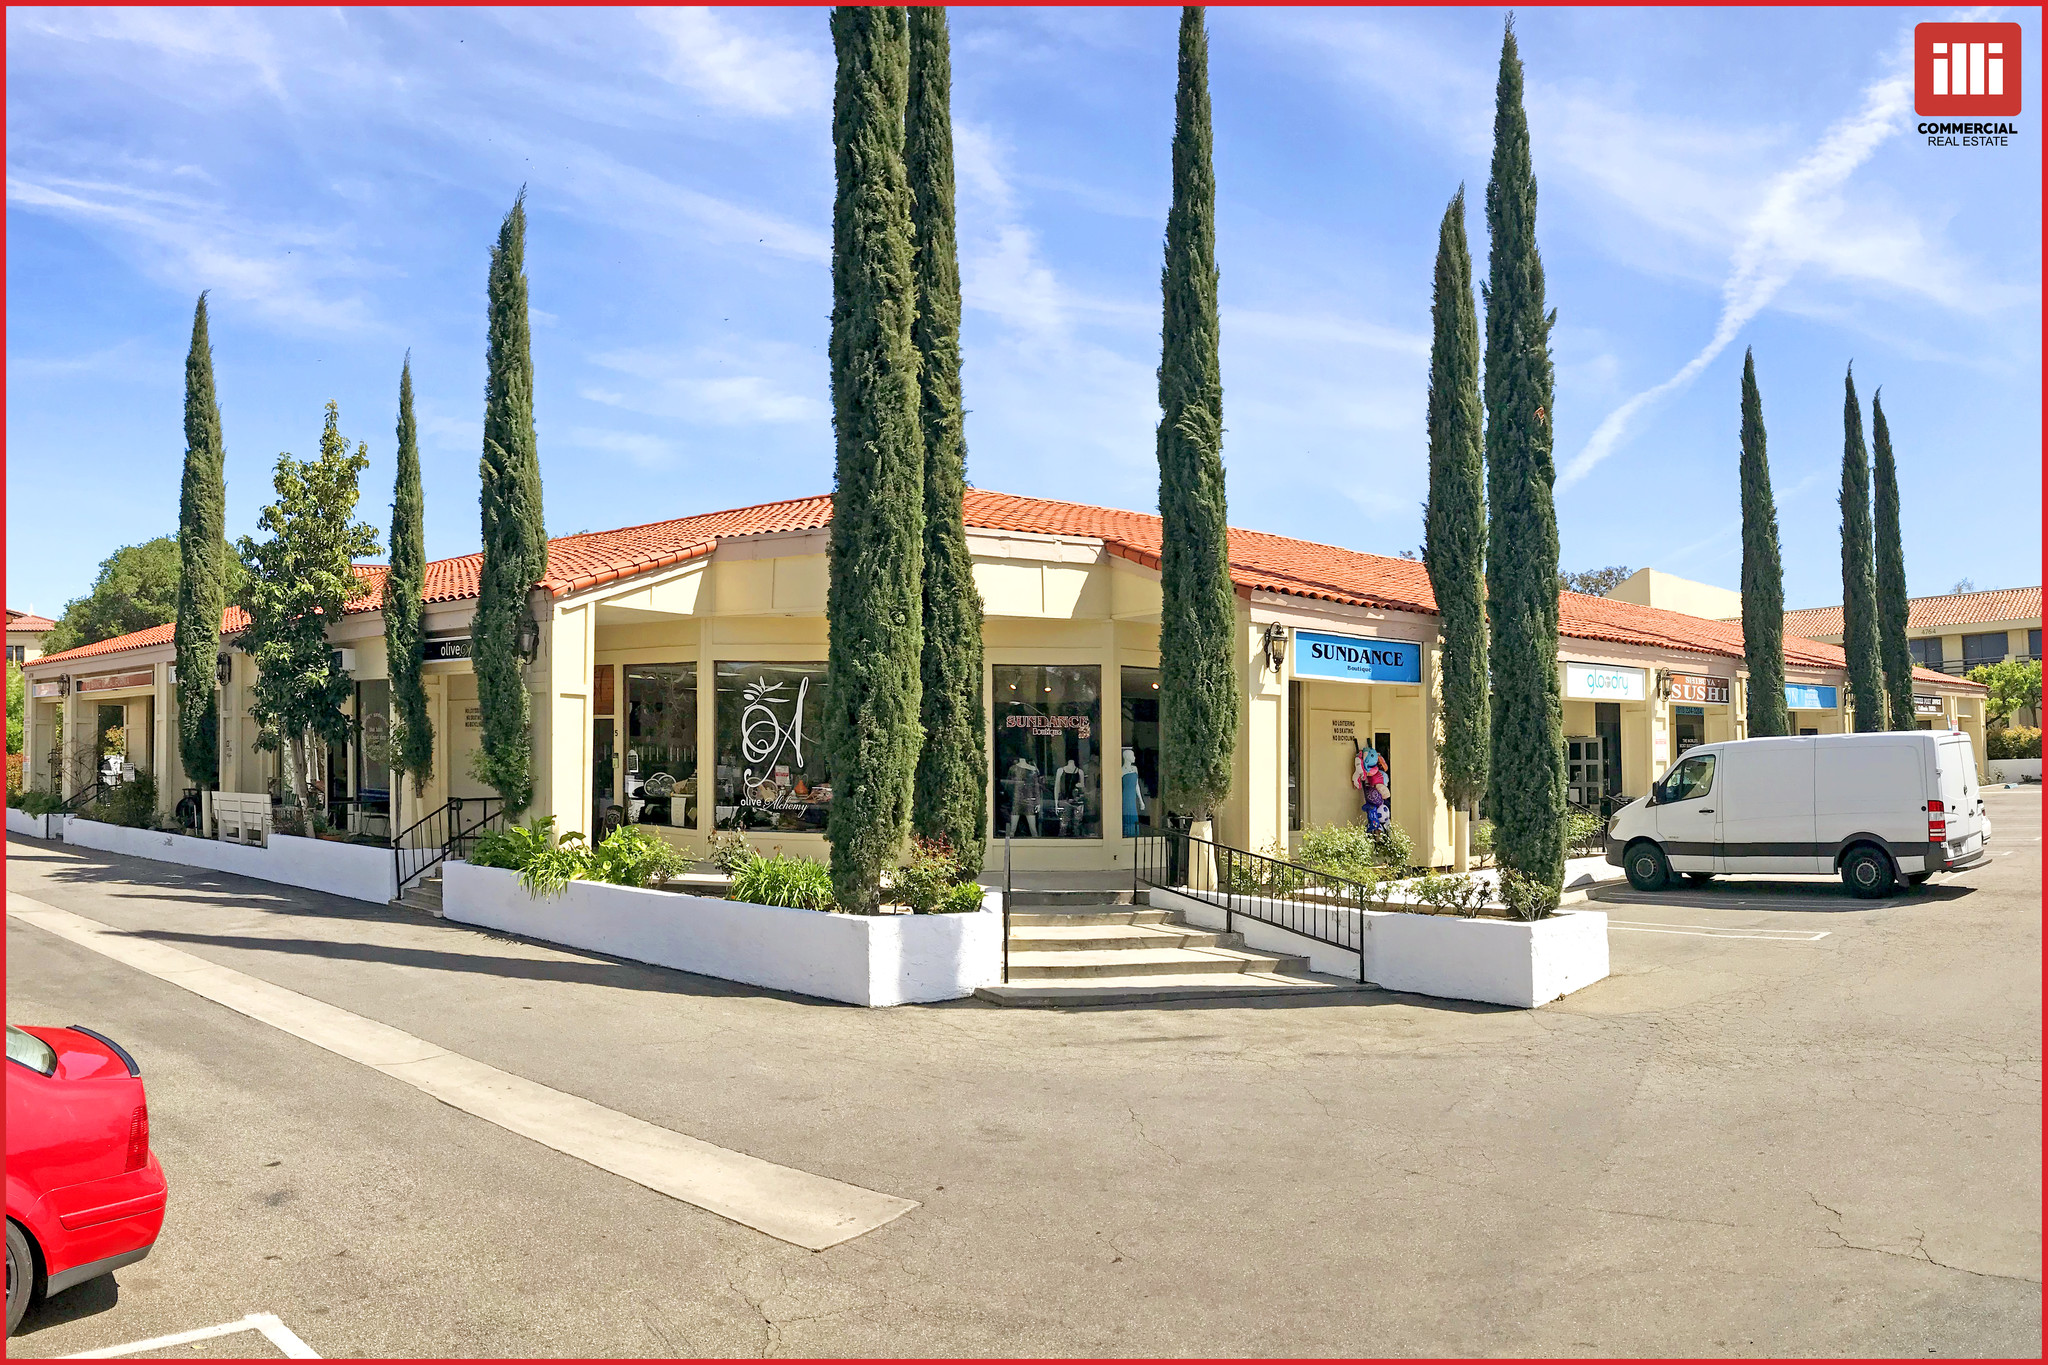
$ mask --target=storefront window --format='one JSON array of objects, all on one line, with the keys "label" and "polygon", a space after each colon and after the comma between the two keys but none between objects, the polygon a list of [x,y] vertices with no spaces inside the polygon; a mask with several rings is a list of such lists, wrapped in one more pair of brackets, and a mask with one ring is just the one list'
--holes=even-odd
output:
[{"label": "storefront window", "polygon": [[823,718],[827,689],[824,663],[721,663],[716,664],[716,825],[722,829],[824,832],[833,795],[823,742]]},{"label": "storefront window", "polygon": [[1160,794],[1160,671],[1155,668],[1121,668],[1122,707],[1121,714],[1122,755],[1120,764],[1123,837],[1147,836],[1163,825],[1163,812],[1157,807]]},{"label": "storefront window", "polygon": [[995,831],[998,837],[1101,838],[1100,669],[1094,666],[998,666],[993,667],[996,787]]},{"label": "storefront window", "polygon": [[624,787],[626,823],[694,828],[697,786],[697,692],[695,663],[630,665],[625,668],[627,699]]},{"label": "storefront window", "polygon": [[357,683],[356,698],[358,767],[356,793],[361,813],[368,815],[388,815],[390,810],[390,683],[387,679]]}]

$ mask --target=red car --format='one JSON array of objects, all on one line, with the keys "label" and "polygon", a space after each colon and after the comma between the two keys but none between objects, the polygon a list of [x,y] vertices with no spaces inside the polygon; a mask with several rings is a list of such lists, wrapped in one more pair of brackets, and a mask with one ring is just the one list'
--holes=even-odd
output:
[{"label": "red car", "polygon": [[138,1065],[123,1047],[83,1026],[24,1030],[9,1024],[7,1034],[6,1126],[7,1332],[11,1336],[29,1303],[137,1262],[148,1254],[162,1229],[167,1201],[167,1180],[150,1147],[146,1099]]}]

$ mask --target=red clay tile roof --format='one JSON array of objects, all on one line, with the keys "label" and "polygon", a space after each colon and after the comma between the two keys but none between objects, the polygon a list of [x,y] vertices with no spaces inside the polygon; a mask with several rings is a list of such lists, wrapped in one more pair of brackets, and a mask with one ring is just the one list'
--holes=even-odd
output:
[{"label": "red clay tile roof", "polygon": [[[818,529],[830,524],[832,505],[830,496],[814,496],[550,540],[549,573],[542,586],[559,596],[706,556],[725,538]],[[1434,614],[1436,602],[1422,563],[1234,528],[1229,533],[1231,572],[1237,586],[1353,605]],[[1157,515],[971,489],[965,492],[964,519],[971,528],[1099,539],[1113,555],[1156,569],[1160,562],[1162,523]],[[1742,658],[1740,622],[1719,622],[1598,597],[1567,593],[1560,595],[1560,629],[1568,637]],[[425,601],[441,603],[475,596],[478,590],[482,556],[473,554],[427,564]],[[1841,647],[1788,635],[1785,644],[1788,665],[1840,669],[1845,665]],[[384,566],[359,566],[372,591],[349,607],[351,613],[381,608]],[[87,648],[98,654],[160,641],[122,637]],[[1975,687],[1964,680],[1916,669],[1916,678],[1952,686]]]},{"label": "red clay tile roof", "polygon": [[53,629],[57,623],[47,618],[9,608],[6,612],[6,629],[11,632],[15,631],[28,632],[43,632]]},{"label": "red clay tile roof", "polygon": [[[172,643],[175,630],[175,624],[166,623],[57,653],[44,655],[30,662],[30,667],[39,669],[48,664],[81,660]],[[231,606],[223,612],[223,635],[238,632],[248,624],[247,614],[240,608]]]},{"label": "red clay tile roof", "polygon": [[[1977,625],[1982,623],[2038,620],[2042,614],[2041,586],[1948,594],[1909,599],[1908,629]],[[1839,605],[1787,612],[1785,629],[1813,636],[1840,636],[1843,632],[1842,609]]]}]

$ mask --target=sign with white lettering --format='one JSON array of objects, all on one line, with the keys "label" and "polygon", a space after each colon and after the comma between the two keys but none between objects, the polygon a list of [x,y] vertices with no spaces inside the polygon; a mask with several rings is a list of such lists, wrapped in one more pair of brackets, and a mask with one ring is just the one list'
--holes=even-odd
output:
[{"label": "sign with white lettering", "polygon": [[1729,679],[1704,675],[1672,674],[1672,689],[1670,695],[1671,701],[1701,704],[1727,704],[1730,699]]},{"label": "sign with white lettering", "polygon": [[1383,640],[1299,630],[1295,632],[1294,676],[1301,678],[1316,678],[1360,682],[1420,683],[1421,646],[1413,642]]},{"label": "sign with white lettering", "polygon": [[1789,709],[1798,710],[1833,710],[1838,708],[1838,689],[1832,686],[1786,683],[1785,688],[1786,702]]},{"label": "sign with white lettering", "polygon": [[1647,695],[1647,677],[1645,669],[1567,661],[1563,666],[1565,671],[1565,697],[1601,701],[1644,701]]},{"label": "sign with white lettering", "polygon": [[471,637],[457,637],[440,639],[424,639],[421,644],[422,660],[426,662],[469,659],[471,655]]},{"label": "sign with white lettering", "polygon": [[1916,716],[1941,717],[1944,713],[1944,699],[1938,695],[1914,694],[1914,711]]}]

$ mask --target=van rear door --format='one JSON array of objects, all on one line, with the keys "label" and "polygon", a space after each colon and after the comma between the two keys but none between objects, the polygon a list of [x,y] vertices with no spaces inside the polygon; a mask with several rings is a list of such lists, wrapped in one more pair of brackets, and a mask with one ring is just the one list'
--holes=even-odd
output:
[{"label": "van rear door", "polygon": [[1936,745],[1937,795],[1945,807],[1948,860],[1954,862],[1973,860],[1981,853],[1989,833],[1988,820],[1980,808],[1981,796],[1975,766],[1974,750],[1968,734],[1952,733],[1940,737]]},{"label": "van rear door", "polygon": [[1723,870],[1730,873],[1818,873],[1832,870],[1815,845],[1815,741],[1801,738],[1765,738],[1729,745],[1721,751],[1721,779],[1725,787],[1720,805]]}]

